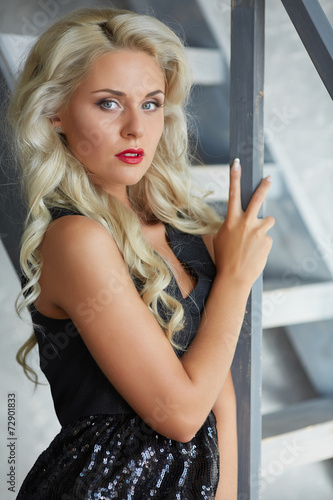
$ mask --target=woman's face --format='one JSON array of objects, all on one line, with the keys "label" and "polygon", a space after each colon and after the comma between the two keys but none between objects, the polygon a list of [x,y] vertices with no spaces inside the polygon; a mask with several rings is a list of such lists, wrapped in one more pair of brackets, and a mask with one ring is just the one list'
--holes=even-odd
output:
[{"label": "woman's face", "polygon": [[85,79],[75,91],[65,111],[54,120],[54,125],[61,125],[71,151],[91,174],[91,180],[113,195],[126,202],[126,186],[135,184],[144,176],[151,164],[164,127],[164,114],[163,107],[165,96],[165,81],[163,72],[153,57],[141,51],[119,50],[102,55],[94,61]]}]

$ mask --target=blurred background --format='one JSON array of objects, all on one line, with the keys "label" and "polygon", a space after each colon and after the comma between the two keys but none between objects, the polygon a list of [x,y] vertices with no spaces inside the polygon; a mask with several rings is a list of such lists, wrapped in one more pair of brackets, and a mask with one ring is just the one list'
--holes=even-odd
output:
[{"label": "blurred background", "polygon": [[[263,422],[261,491],[263,500],[331,500],[333,496],[333,175],[333,113],[332,102],[280,0],[266,0],[265,93],[265,158],[264,173],[273,175],[273,183],[264,211],[276,217],[276,225],[271,232],[274,244],[264,276],[262,363],[263,367],[262,406]],[[111,2],[99,0],[25,0],[0,0],[0,82],[2,121],[6,95],[13,84],[30,46],[41,33],[60,16],[78,7],[114,6],[154,15],[166,23],[185,40],[195,83],[190,104],[192,134],[197,134],[197,143],[192,136],[195,156],[192,172],[194,181],[212,192],[208,199],[221,213],[225,213],[228,188],[229,128],[230,0],[119,0]],[[2,436],[7,434],[7,393],[15,393],[17,405],[17,489],[40,453],[44,450],[60,428],[55,416],[48,386],[41,386],[34,392],[33,384],[27,380],[15,359],[15,353],[31,332],[28,315],[25,323],[16,317],[13,304],[20,289],[16,271],[18,264],[18,243],[24,212],[19,196],[17,176],[12,169],[11,157],[6,139],[2,133],[0,167],[0,333],[1,337],[0,427]],[[8,491],[6,482],[8,450],[2,437],[0,450],[0,498],[15,498],[15,494]],[[319,0],[329,20],[333,23],[333,0]],[[31,364],[38,370],[37,350],[31,357]]]}]

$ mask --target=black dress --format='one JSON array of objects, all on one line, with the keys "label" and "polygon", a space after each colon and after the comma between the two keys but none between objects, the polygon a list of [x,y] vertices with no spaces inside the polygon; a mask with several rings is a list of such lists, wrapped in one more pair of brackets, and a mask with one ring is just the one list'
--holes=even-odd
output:
[{"label": "black dress", "polygon": [[[62,428],[46,450],[41,454],[25,479],[17,496],[17,500],[88,500],[103,499],[140,500],[154,499],[165,500],[214,500],[219,477],[219,463],[218,442],[215,416],[211,411],[205,423],[190,442],[182,443],[162,436],[138,416],[111,384],[100,369],[88,350],[72,321],[68,319],[55,319],[44,316],[31,305],[31,313],[35,328],[38,343],[41,368],[49,381],[56,413]],[[196,279],[198,284],[185,300],[173,276],[167,292],[174,295],[183,305],[185,314],[185,328],[178,333],[175,340],[186,348],[192,341],[198,328],[201,315],[215,275],[215,267],[201,237],[183,233],[165,223],[170,246],[177,257]],[[163,401],[158,401],[156,410],[161,419],[167,415],[168,407]],[[75,213],[64,209],[52,209],[52,219]],[[180,358],[183,351],[174,350]]]}]

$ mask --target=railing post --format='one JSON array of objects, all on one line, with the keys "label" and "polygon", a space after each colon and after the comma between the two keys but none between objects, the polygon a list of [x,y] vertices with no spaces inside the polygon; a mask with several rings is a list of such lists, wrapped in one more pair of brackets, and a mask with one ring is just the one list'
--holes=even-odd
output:
[{"label": "railing post", "polygon": [[322,8],[318,0],[281,0],[304,45],[311,59],[331,97],[333,100],[333,29]]},{"label": "railing post", "polygon": [[[253,192],[261,180],[263,173],[264,139],[263,134],[263,90],[264,68],[264,0],[232,0],[231,23],[231,49],[230,118],[230,161],[239,156],[242,166],[242,200],[243,210],[247,207]],[[261,420],[261,345],[262,329],[261,312],[262,290],[262,277],[253,286],[248,302],[245,317],[232,368],[233,377],[236,389],[238,408],[239,470],[239,483],[238,500],[258,500],[260,493]]]}]

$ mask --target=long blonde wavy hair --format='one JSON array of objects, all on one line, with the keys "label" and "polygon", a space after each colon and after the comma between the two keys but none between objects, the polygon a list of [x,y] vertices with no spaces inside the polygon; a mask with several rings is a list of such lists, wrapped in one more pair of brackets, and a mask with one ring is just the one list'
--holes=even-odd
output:
[{"label": "long blonde wavy hair", "polygon": [[[95,9],[81,8],[73,11],[56,22],[42,35],[31,49],[13,92],[7,112],[7,117],[13,133],[13,141],[23,173],[22,178],[23,189],[28,210],[21,244],[20,265],[26,281],[16,301],[16,310],[19,316],[37,299],[41,290],[39,283],[42,267],[42,260],[38,247],[51,220],[50,207],[67,207],[98,221],[110,232],[123,256],[132,277],[142,282],[141,296],[174,346],[174,334],[183,328],[184,316],[182,304],[164,291],[172,279],[168,266],[146,241],[141,230],[140,220],[159,220],[187,233],[196,234],[216,233],[222,221],[201,197],[192,194],[189,171],[188,134],[185,109],[191,86],[191,77],[182,42],[168,27],[155,18],[119,9]],[[98,57],[116,49],[130,49],[141,50],[155,58],[164,73],[166,82],[165,125],[153,162],[146,174],[136,185],[128,187],[128,194],[134,213],[115,198],[92,183],[85,167],[72,153],[64,136],[55,133],[51,121],[69,102],[73,93],[85,77],[92,62]],[[17,359],[30,379],[37,383],[37,375],[25,360],[37,341],[34,332],[17,353]],[[158,302],[168,311],[168,320],[163,319],[158,312]]]}]

